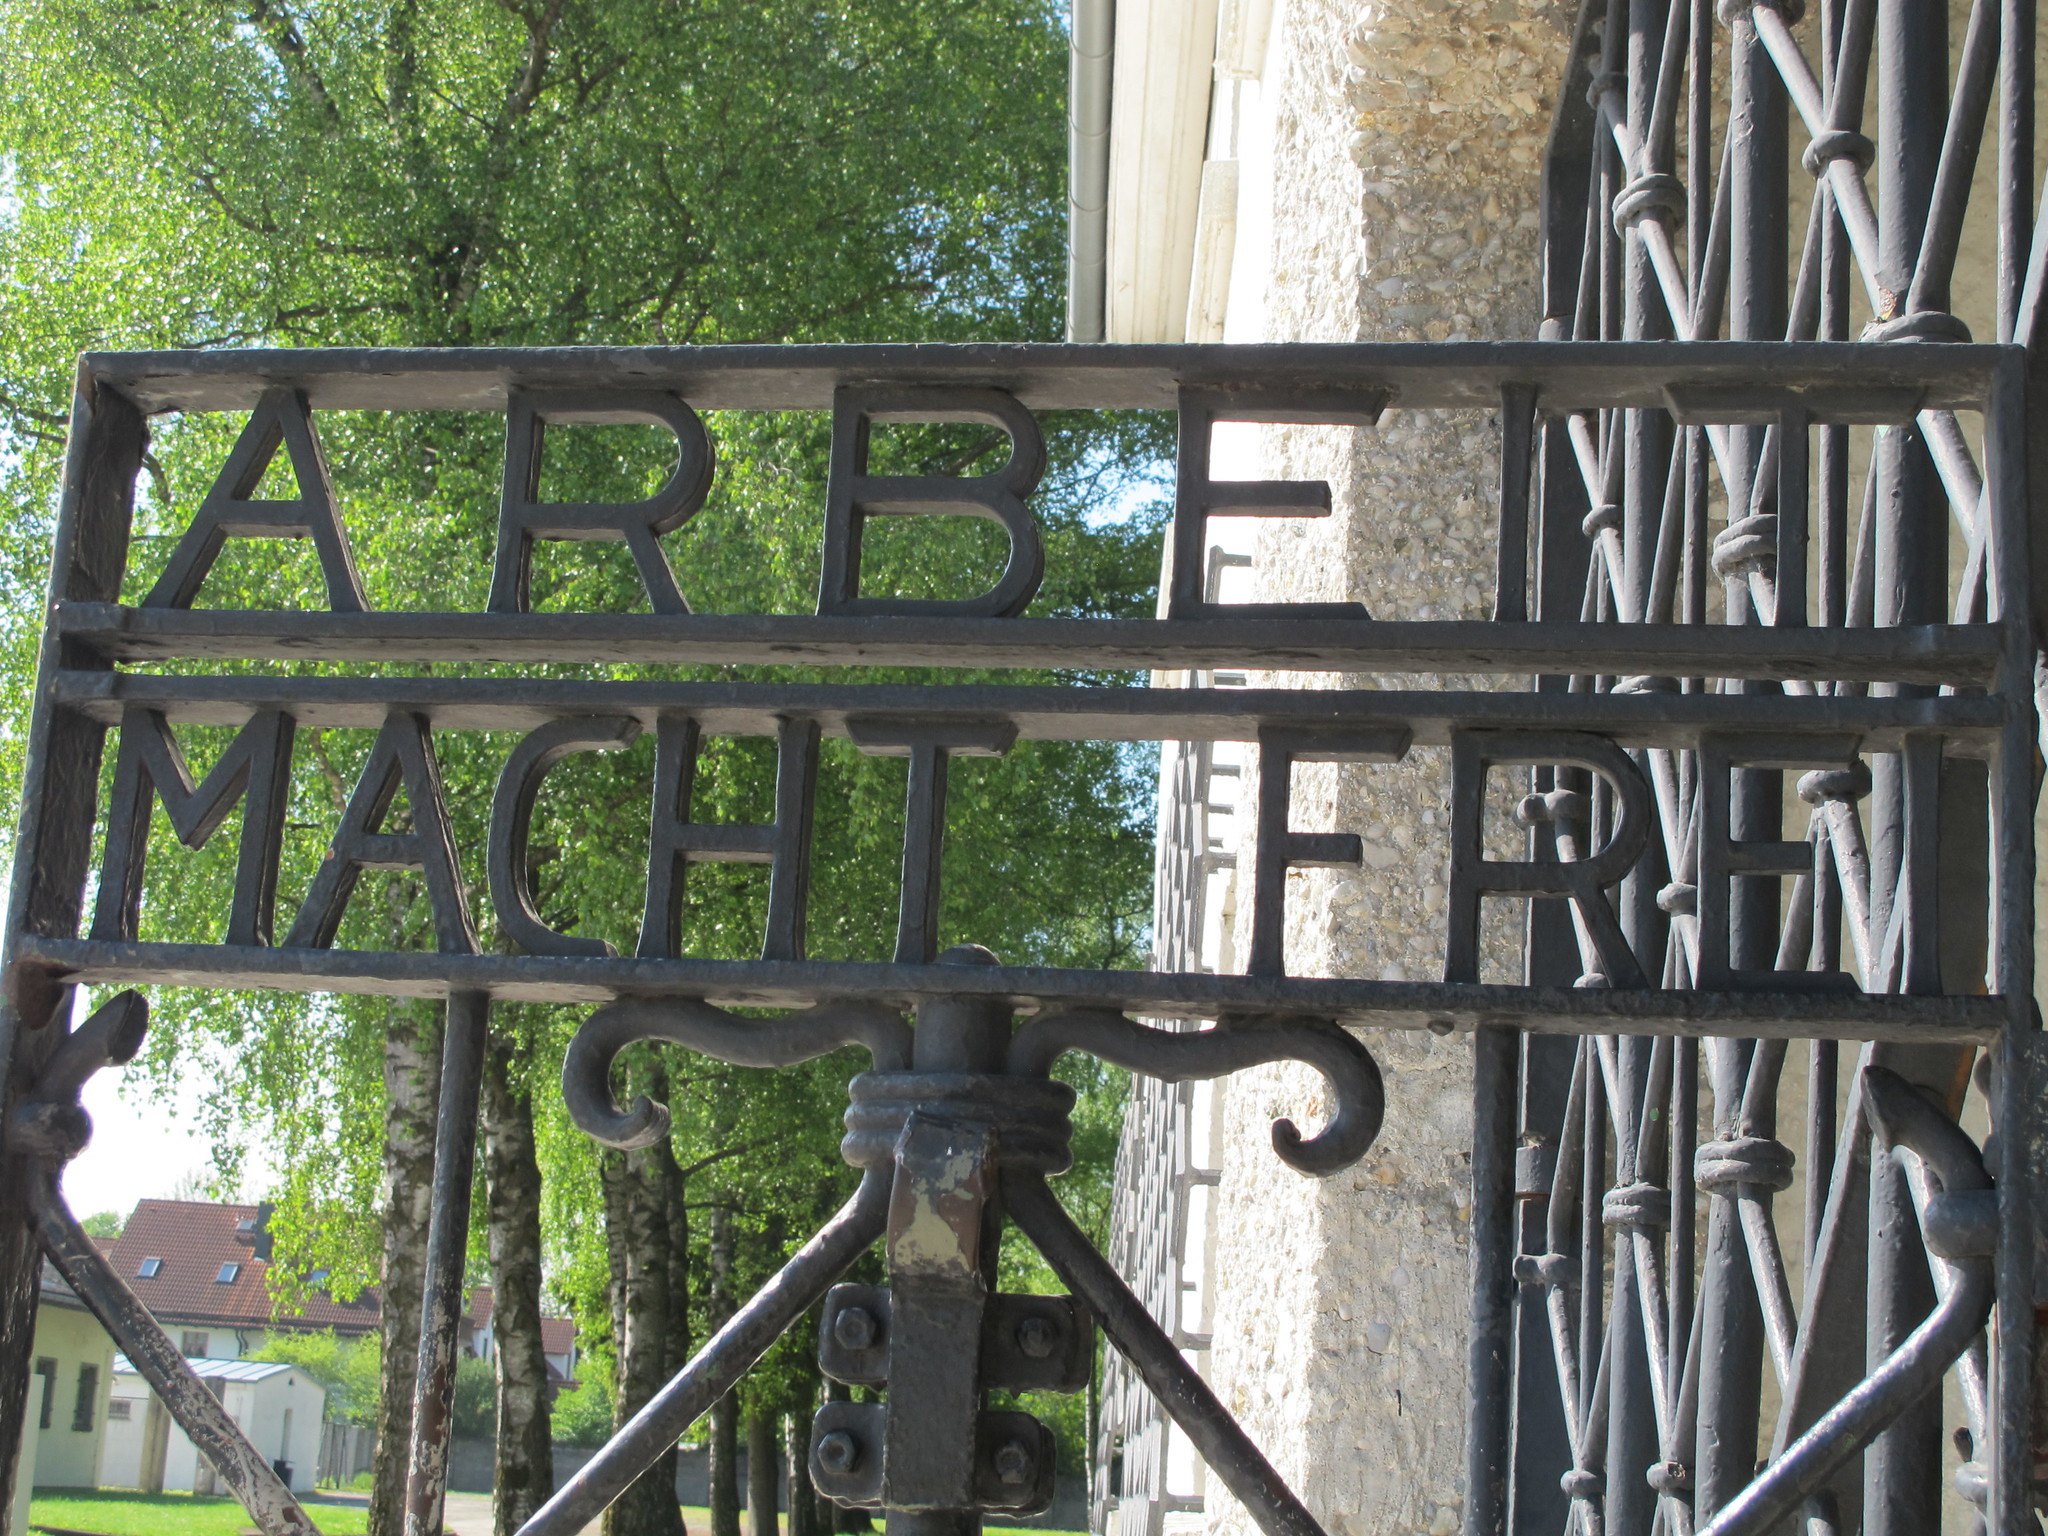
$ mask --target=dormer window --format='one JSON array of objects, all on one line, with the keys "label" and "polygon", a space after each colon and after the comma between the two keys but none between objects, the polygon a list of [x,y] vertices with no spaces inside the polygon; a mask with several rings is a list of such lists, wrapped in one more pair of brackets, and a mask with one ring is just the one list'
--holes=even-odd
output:
[{"label": "dormer window", "polygon": [[216,1277],[216,1284],[233,1284],[238,1277],[241,1265],[235,1262],[222,1263]]},{"label": "dormer window", "polygon": [[162,1270],[163,1262],[160,1257],[145,1257],[142,1262],[137,1272],[138,1278],[145,1279],[152,1279],[157,1277]]}]

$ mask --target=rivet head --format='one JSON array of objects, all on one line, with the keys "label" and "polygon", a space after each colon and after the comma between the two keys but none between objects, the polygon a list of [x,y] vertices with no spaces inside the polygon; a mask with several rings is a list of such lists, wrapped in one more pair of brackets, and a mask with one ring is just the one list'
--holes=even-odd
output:
[{"label": "rivet head", "polygon": [[852,1350],[864,1350],[873,1346],[879,1334],[879,1326],[873,1314],[863,1307],[851,1306],[841,1309],[836,1315],[833,1326],[834,1339],[843,1347]]},{"label": "rivet head", "polygon": [[1020,1351],[1029,1358],[1042,1360],[1050,1357],[1054,1352],[1058,1338],[1058,1330],[1049,1319],[1039,1316],[1024,1318],[1018,1325],[1015,1337]]},{"label": "rivet head", "polygon": [[994,1466],[999,1481],[1006,1486],[1021,1486],[1030,1480],[1035,1470],[1035,1455],[1021,1439],[1011,1439],[996,1450],[994,1457]]},{"label": "rivet head", "polygon": [[837,1474],[849,1473],[858,1466],[860,1459],[860,1444],[849,1432],[837,1430],[820,1437],[816,1453],[819,1464],[828,1471]]}]

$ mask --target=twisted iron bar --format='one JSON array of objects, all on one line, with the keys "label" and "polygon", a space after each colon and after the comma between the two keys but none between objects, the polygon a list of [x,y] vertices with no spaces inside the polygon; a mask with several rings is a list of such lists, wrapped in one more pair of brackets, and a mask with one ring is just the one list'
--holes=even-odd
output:
[{"label": "twisted iron bar", "polygon": [[1874,1371],[1818,1419],[1700,1531],[1699,1536],[1760,1536],[1797,1511],[1833,1472],[1855,1456],[1911,1406],[1931,1392],[1984,1328],[1994,1299],[1993,1255],[1997,1225],[1996,1196],[1979,1151],[1965,1133],[1898,1075],[1876,1065],[1864,1068],[1862,1085],[1875,1127],[1903,1165],[1910,1153],[1941,1182],[1921,1220],[1928,1246],[1952,1263],[1957,1278],[1935,1309]]},{"label": "twisted iron bar", "polygon": [[[1842,1467],[1955,1366],[1976,1454],[1957,1485],[2004,1533],[2028,1525],[2023,1398],[2031,1308],[2001,1308],[2000,1341],[2011,1368],[1995,1415],[1984,1337],[1990,1248],[1947,1251],[1938,1237],[1959,1199],[1922,1144],[1939,1137],[1983,1179],[1982,1161],[1944,1113],[1878,1064],[1889,1060],[1930,1084],[1958,1083],[1966,1057],[1866,1051],[1836,1143],[1836,1045],[1811,1048],[1803,1316],[1772,1210],[1796,1156],[1775,1134],[1784,1044],[1709,1041],[1714,1134],[1691,1156],[1699,1046],[1599,1041],[1578,1047],[1554,1168],[1519,1193],[1549,1201],[1543,1252],[1516,1259],[1518,1279],[1539,1289],[1556,1368],[1570,1528],[1745,1531],[1801,1514],[1853,1529],[1861,1490]],[[2009,172],[2032,154],[2032,9],[1974,0],[1952,88],[1930,68],[1946,13],[1878,0],[1821,6],[1819,77],[1791,28],[1800,7],[1777,0],[1587,6],[1566,91],[1592,108],[1553,142],[1551,175],[1588,156],[1568,236],[1550,208],[1546,335],[1715,337],[1847,338],[1849,285],[1860,278],[1876,318],[1866,341],[1968,340],[1948,295],[1995,76],[2003,102],[1998,339],[2031,341],[2048,252],[2048,224],[2025,246],[2030,187]],[[1849,428],[1830,418],[1809,465],[1809,417],[1795,400],[1774,403],[1740,426],[1700,425],[1695,414],[1665,443],[1660,412],[1618,409],[1565,415],[1544,475],[1552,518],[1586,495],[1583,621],[1706,623],[1708,582],[1725,583],[1729,623],[1807,625],[1810,490],[1818,486],[1818,624],[1864,628],[1935,616],[1947,605],[1943,542],[1958,537],[1964,559],[1952,610],[1956,624],[2023,618],[1995,577],[1992,477],[2011,495],[2019,482],[1994,438],[1982,473],[1953,411],[1872,398],[1877,430],[1860,525],[1851,528]],[[1936,985],[1927,903],[1936,851],[1927,801],[1905,802],[1943,770],[1933,737],[1881,762],[1876,797],[1860,754],[1799,779],[1811,865],[1789,881],[1782,918],[1747,911],[1749,963],[1784,975],[1849,968],[1867,993],[1906,993]],[[1699,984],[1703,755],[1658,747],[1644,753],[1661,823],[1668,942],[1637,915],[1635,942],[1662,948],[1665,987]],[[1816,185],[1791,290],[1771,220],[1736,215],[1781,199],[1787,105]],[[1937,1485],[1925,1422],[1869,1466],[1870,1485],[1912,1529]],[[1897,1148],[1877,1163],[1869,1320],[1875,1371],[1864,1370],[1860,1272],[1864,1144],[1873,1136]],[[1872,194],[1877,145],[1861,131],[1867,83],[1879,55],[1888,72],[1877,85],[1888,176],[1880,208]],[[1752,1467],[1760,1356],[1781,1400],[1767,1469]],[[1506,1529],[1507,1489],[1474,1485],[1466,1529],[1477,1536]],[[1728,33],[1729,125],[1715,151],[1716,14]],[[1699,681],[1578,676],[1573,691],[1695,689]],[[1923,1302],[1912,1226],[1895,1184],[1918,1211],[1934,1292]],[[1863,694],[1866,683],[1789,680],[1786,694]],[[1644,1420],[1655,1420],[1654,1509],[1644,1507]],[[2010,1080],[1993,1093],[2001,1136],[2017,1137]],[[1727,493],[1727,527],[1710,529],[1710,465]],[[1680,99],[1687,101],[1687,182],[1675,175]],[[1710,1196],[1705,1255],[1695,1255],[1695,1194]],[[1613,1228],[1613,1305],[1596,1280]],[[1928,518],[1888,511],[1888,497],[1927,500]],[[1616,1188],[1600,1187],[1611,1134]],[[1579,931],[1582,970],[1597,963]]]}]

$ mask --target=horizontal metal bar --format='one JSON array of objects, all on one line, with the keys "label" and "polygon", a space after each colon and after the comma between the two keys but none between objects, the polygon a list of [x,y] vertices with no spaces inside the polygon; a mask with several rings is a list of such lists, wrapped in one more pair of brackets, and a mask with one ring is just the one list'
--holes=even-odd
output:
[{"label": "horizontal metal bar", "polygon": [[1213,617],[1196,620],[1028,618],[835,617],[736,615],[243,612],[178,610],[66,603],[55,613],[59,634],[118,662],[181,658],[332,661],[451,661],[729,665],[946,666],[1041,668],[1214,669],[1633,674],[1752,679],[1788,678],[1969,684],[1988,682],[1996,671],[2002,633],[1993,625],[1923,625],[1876,629],[1616,625],[1563,622],[1419,621]]},{"label": "horizontal metal bar", "polygon": [[1996,997],[1773,992],[1644,991],[1347,979],[822,961],[770,962],[281,949],[53,939],[23,933],[18,940],[19,964],[47,968],[77,983],[252,988],[426,997],[473,990],[511,1001],[599,1004],[623,996],[688,996],[730,1007],[798,1007],[822,1000],[879,1000],[907,1010],[928,999],[991,998],[1019,1007],[1099,1006],[1153,1018],[1208,1018],[1249,1015],[1336,1019],[1354,1025],[1394,1029],[1502,1024],[1553,1035],[1664,1034],[1699,1037],[1868,1040],[1952,1044],[1995,1040],[2009,1012]]},{"label": "horizontal metal bar", "polygon": [[[317,409],[502,411],[512,387],[678,391],[699,409],[825,409],[843,384],[1004,387],[1033,408],[1173,409],[1181,387],[1282,392],[1308,400],[1390,389],[1395,406],[1496,409],[1504,383],[1535,383],[1543,409],[1664,405],[1671,387],[1779,387],[1800,391],[1816,418],[1867,413],[1867,393],[1917,389],[1922,407],[1974,408],[1985,396],[1995,346],[1899,342],[1876,348],[1847,342],[1590,342],[1296,343],[1265,345],[965,344],[495,349],[316,349],[91,353],[83,360],[94,382],[111,385],[147,411],[249,409],[266,388],[303,389]],[[1300,420],[1300,415],[1252,410],[1251,419]]]},{"label": "horizontal metal bar", "polygon": [[2004,705],[1989,697],[1890,698],[1653,693],[1601,694],[1402,690],[1198,689],[869,684],[743,684],[616,680],[430,677],[191,676],[65,671],[54,682],[60,704],[110,725],[131,705],[160,711],[174,723],[238,725],[260,710],[282,709],[304,727],[375,729],[394,711],[422,714],[439,730],[526,731],[568,715],[632,715],[650,728],[661,711],[685,711],[709,734],[774,736],[786,717],[815,718],[828,736],[876,738],[887,725],[933,727],[1013,723],[1021,739],[1091,741],[1252,740],[1263,730],[1352,731],[1371,724],[1407,727],[1415,745],[1444,745],[1457,728],[1572,730],[1604,733],[1630,745],[1688,747],[1707,730],[1861,735],[1866,750],[1897,750],[1906,731],[1941,730],[1955,751],[1988,751],[2005,719]]}]

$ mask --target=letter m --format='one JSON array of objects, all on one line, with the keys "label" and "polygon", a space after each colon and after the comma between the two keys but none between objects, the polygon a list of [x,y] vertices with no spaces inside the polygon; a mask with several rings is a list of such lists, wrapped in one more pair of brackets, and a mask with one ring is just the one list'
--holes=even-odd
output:
[{"label": "letter m", "polygon": [[243,802],[240,848],[226,941],[230,945],[268,945],[271,941],[281,835],[287,802],[294,721],[280,710],[263,710],[252,717],[198,786],[161,712],[132,707],[123,714],[104,854],[91,937],[122,943],[136,939],[153,800],[160,799],[179,841],[195,851],[206,843],[238,799]]}]

